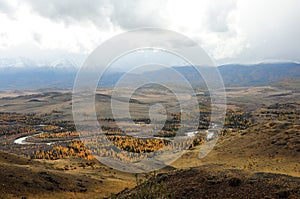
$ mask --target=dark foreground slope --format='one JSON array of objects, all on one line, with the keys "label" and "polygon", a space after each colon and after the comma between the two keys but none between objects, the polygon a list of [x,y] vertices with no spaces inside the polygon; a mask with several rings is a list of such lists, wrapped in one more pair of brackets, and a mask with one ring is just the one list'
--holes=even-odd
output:
[{"label": "dark foreground slope", "polygon": [[216,165],[208,165],[201,167],[193,168],[159,175],[131,190],[126,190],[113,197],[118,198],[185,198],[189,199],[210,198],[267,198],[300,198],[300,178],[277,174],[267,173],[251,173],[240,170],[225,170]]},{"label": "dark foreground slope", "polygon": [[11,154],[3,152],[0,152],[0,168],[1,172],[0,185],[0,198],[53,198],[58,197],[63,198],[72,197],[72,198],[81,196],[82,197],[90,191],[95,185],[99,185],[101,182],[88,177],[80,175],[76,176],[59,170],[52,169],[50,165],[37,161],[33,161],[18,155]]},{"label": "dark foreground slope", "polygon": [[0,198],[7,199],[13,198],[32,199],[49,198],[54,199],[75,198],[99,198],[108,197],[113,192],[118,192],[127,187],[132,187],[135,185],[133,175],[119,172],[108,168],[96,162],[89,162],[79,159],[69,159],[52,161],[40,160],[31,160],[19,155],[12,154],[0,151]]}]

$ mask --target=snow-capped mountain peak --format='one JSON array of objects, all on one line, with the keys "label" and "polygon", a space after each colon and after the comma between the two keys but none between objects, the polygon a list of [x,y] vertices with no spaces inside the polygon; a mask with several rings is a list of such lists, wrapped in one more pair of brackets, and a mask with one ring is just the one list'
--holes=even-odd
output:
[{"label": "snow-capped mountain peak", "polygon": [[62,59],[55,60],[51,62],[50,62],[48,66],[50,67],[59,68],[75,68],[77,66],[75,62],[74,64],[74,62],[70,60],[65,58],[60,58]]},{"label": "snow-capped mountain peak", "polygon": [[38,65],[32,60],[24,57],[16,57],[14,58],[0,58],[0,67],[10,67],[8,68],[14,67],[18,68],[27,67],[34,67]]},{"label": "snow-capped mountain peak", "polygon": [[32,68],[39,67],[58,68],[71,68],[73,69],[77,67],[77,64],[70,60],[65,58],[55,59],[57,60],[53,60],[47,61],[49,60],[38,61],[34,61],[31,59],[23,57],[15,57],[13,58],[0,58],[0,68]]}]

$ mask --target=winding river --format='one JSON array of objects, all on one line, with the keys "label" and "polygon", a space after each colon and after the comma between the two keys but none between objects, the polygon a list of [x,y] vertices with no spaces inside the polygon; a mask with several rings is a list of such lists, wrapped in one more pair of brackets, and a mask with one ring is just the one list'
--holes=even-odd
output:
[{"label": "winding river", "polygon": [[[20,137],[14,140],[15,145],[16,144],[25,145],[40,145],[42,144],[47,145],[51,145],[62,141],[43,142],[30,142],[26,141],[27,139],[37,135],[43,134],[45,132],[41,131],[38,131],[40,132],[31,135]],[[40,127],[44,127],[49,125],[40,124],[42,125],[37,125]],[[58,127],[62,130],[64,128],[62,127]]]},{"label": "winding river", "polygon": [[[14,140],[15,145],[16,144],[25,145],[50,145],[55,144],[61,142],[66,142],[64,141],[59,141],[43,142],[30,142],[26,141],[27,139],[37,135],[43,134],[45,132],[40,131],[39,132],[31,135],[20,137]],[[196,131],[192,132],[188,132],[184,134],[188,137],[194,137],[198,132],[199,131]],[[37,125],[40,127],[46,126],[48,125]],[[61,129],[63,129],[63,127],[58,127]],[[210,136],[209,134],[208,137]],[[161,139],[160,137],[159,139]]]},{"label": "winding river", "polygon": [[38,143],[34,142],[30,142],[26,141],[28,138],[38,135],[42,134],[45,132],[41,132],[31,135],[18,138],[14,140],[15,145],[16,144],[25,145],[42,145],[40,144],[51,145],[56,143],[58,142],[42,142]]}]

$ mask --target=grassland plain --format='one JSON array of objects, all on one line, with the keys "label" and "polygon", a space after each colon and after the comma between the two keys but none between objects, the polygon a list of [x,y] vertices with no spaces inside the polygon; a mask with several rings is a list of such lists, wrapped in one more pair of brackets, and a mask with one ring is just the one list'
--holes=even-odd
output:
[{"label": "grassland plain", "polygon": [[[297,89],[288,89],[286,80],[284,86],[244,87],[237,87],[227,88],[228,102],[227,118],[224,129],[220,134],[220,139],[212,151],[204,158],[198,160],[198,154],[201,149],[201,144],[190,148],[185,154],[169,166],[150,176],[125,173],[109,168],[95,160],[76,155],[63,156],[54,160],[50,158],[38,158],[25,153],[29,151],[51,151],[56,146],[32,145],[19,145],[12,142],[22,136],[32,135],[40,131],[47,131],[48,133],[35,138],[31,141],[55,139],[64,139],[68,137],[61,146],[71,149],[68,144],[79,137],[70,138],[75,130],[72,123],[71,104],[71,95],[69,91],[34,92],[2,93],[0,100],[0,110],[6,119],[1,118],[1,140],[0,165],[1,169],[0,190],[2,198],[102,198],[107,197],[128,198],[136,196],[135,194],[146,194],[160,197],[195,198],[221,198],[225,197],[240,198],[246,194],[251,198],[261,197],[282,198],[286,197],[295,198],[299,197],[300,158],[299,115],[300,98]],[[158,97],[162,103],[167,103],[170,99],[153,89],[149,89],[135,95],[130,105],[133,117],[147,119],[147,109],[146,104],[154,100]],[[98,116],[101,120],[101,113],[110,113],[108,106],[111,90],[104,89],[98,90],[96,96]],[[203,112],[209,105],[209,98],[199,92],[198,98]],[[175,196],[171,194],[164,196],[158,195],[163,189],[168,193],[177,191]],[[105,125],[112,129],[114,124],[106,121]],[[40,124],[46,124],[47,128],[38,126]],[[185,187],[181,185],[184,180]],[[59,127],[65,127],[62,131]]]}]

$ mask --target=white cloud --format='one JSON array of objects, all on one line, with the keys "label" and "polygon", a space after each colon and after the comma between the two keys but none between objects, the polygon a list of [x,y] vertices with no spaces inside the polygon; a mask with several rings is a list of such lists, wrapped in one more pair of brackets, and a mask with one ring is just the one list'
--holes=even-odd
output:
[{"label": "white cloud", "polygon": [[43,54],[58,52],[62,54],[87,54],[103,41],[122,31],[144,27],[161,27],[177,31],[190,37],[196,41],[206,49],[218,63],[231,62],[254,62],[269,59],[299,60],[300,44],[298,23],[300,16],[298,9],[300,5],[299,0],[263,0],[226,0],[222,1],[216,0],[155,0],[151,1],[143,0],[130,0],[126,1],[106,0],[85,1],[81,0],[55,0],[51,1],[41,0],[37,1],[33,0],[24,1],[18,0],[1,0],[0,5],[0,57],[9,55],[34,57]]},{"label": "white cloud", "polygon": [[237,2],[233,0],[222,1],[210,0],[197,1],[197,0],[185,2],[178,0],[173,1],[169,1],[168,11],[170,12],[171,28],[187,35],[197,41],[217,60],[229,57],[233,57],[240,53],[245,46],[244,41],[244,37],[240,29],[236,25]]},{"label": "white cloud", "polygon": [[[12,13],[7,9],[0,10],[0,23],[2,27],[0,30],[0,48],[1,52],[0,56],[3,57],[7,53],[11,54],[14,50],[20,54],[20,48],[27,46],[28,49],[36,48],[40,50],[52,51],[50,50],[64,51],[67,53],[89,53],[102,41],[112,36],[112,34],[116,34],[119,30],[111,24],[106,25],[105,29],[100,29],[94,22],[87,20],[79,20],[73,19],[72,22],[63,20],[59,20],[58,16],[54,17],[46,17],[35,12],[32,12],[32,5],[26,3],[21,1],[14,1],[15,5],[10,5],[14,8]],[[27,50],[23,49],[25,54],[28,54]],[[71,18],[66,16],[67,19]]]},{"label": "white cloud", "polygon": [[252,60],[277,59],[299,61],[300,47],[300,30],[298,27],[300,16],[299,8],[300,6],[300,1],[294,0],[283,1],[277,0],[252,1],[248,0],[246,1],[240,1],[238,5],[237,14],[238,21],[237,25],[241,30],[245,37],[245,43],[248,43],[249,48],[243,51],[239,56],[239,60],[251,62]]}]

